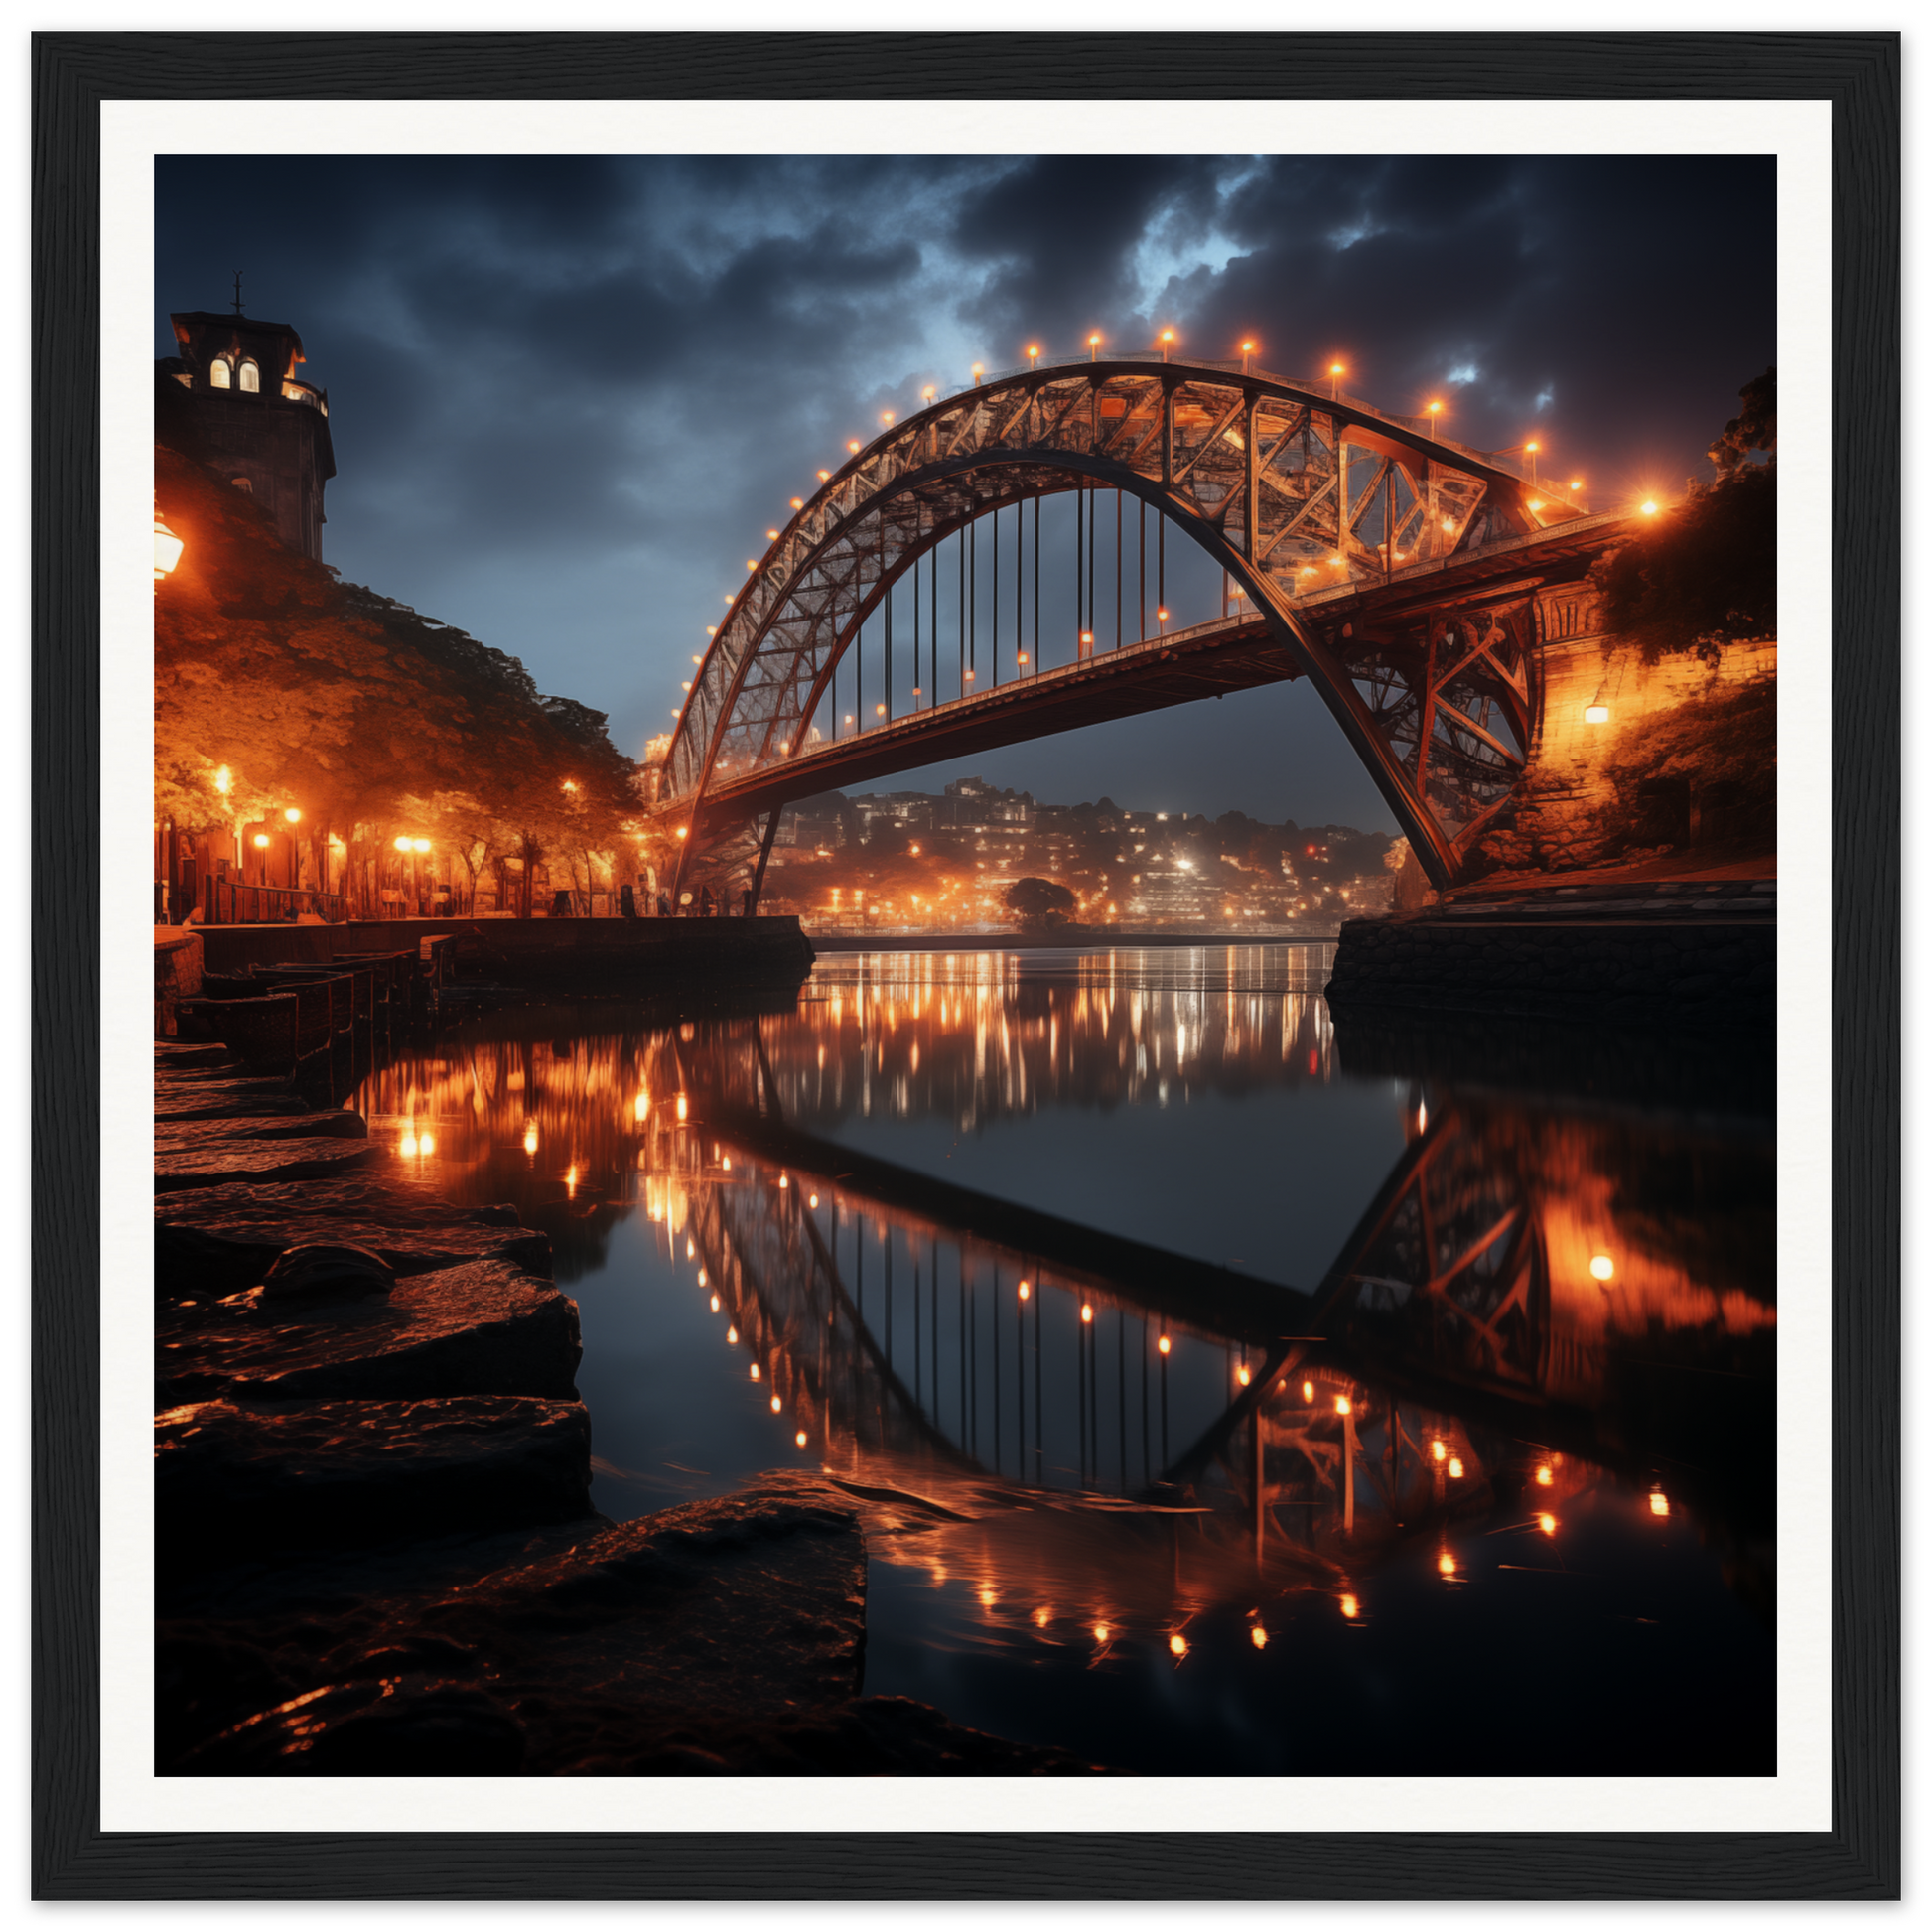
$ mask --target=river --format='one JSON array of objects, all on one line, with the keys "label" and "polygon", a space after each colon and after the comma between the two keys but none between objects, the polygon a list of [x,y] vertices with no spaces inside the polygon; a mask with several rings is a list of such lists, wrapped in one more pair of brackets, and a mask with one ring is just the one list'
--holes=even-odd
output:
[{"label": "river", "polygon": [[353,1101],[426,1178],[463,1203],[509,1201],[553,1238],[557,1279],[580,1303],[599,1508],[620,1519],[728,1490],[771,1467],[822,1472],[869,1512],[866,1692],[921,1699],[962,1723],[1142,1774],[1767,1774],[1775,1769],[1773,1133],[1767,1081],[1747,1054],[1489,1028],[1459,1039],[1335,1024],[1320,993],[1334,948],[1306,944],[1077,952],[884,952],[829,956],[778,1010],[661,1027],[609,1005],[522,1007],[467,1022],[371,1077]]}]

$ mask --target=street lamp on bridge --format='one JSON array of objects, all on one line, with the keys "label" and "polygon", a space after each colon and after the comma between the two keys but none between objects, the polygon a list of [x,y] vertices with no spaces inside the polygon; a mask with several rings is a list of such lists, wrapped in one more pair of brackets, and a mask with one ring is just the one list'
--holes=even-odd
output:
[{"label": "street lamp on bridge", "polygon": [[1256,346],[1253,341],[1245,341],[1239,345],[1242,357],[1242,366],[1244,377],[1250,373],[1250,360]]},{"label": "street lamp on bridge", "polygon": [[1088,340],[1090,350],[1090,361],[1097,362],[1097,351],[1102,340],[1099,333],[1091,333]]},{"label": "street lamp on bridge", "polygon": [[1172,328],[1162,332],[1159,339],[1164,363],[1169,361],[1170,349],[1175,338],[1175,333]]},{"label": "street lamp on bridge", "polygon": [[1330,366],[1329,372],[1331,377],[1331,400],[1338,400],[1338,388],[1339,376],[1345,372],[1345,365],[1338,361],[1333,361]]},{"label": "street lamp on bridge", "polygon": [[1035,368],[1040,351],[1037,345],[1030,345],[1026,351],[1029,358],[1029,368]]}]

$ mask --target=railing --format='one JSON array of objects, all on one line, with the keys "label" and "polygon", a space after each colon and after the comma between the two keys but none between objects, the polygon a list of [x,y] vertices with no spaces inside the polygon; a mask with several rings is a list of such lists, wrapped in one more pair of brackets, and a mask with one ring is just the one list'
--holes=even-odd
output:
[{"label": "railing", "polygon": [[295,922],[302,913],[313,913],[329,924],[345,922],[347,916],[345,896],[309,890],[250,885],[225,878],[209,878],[203,883],[203,920],[207,925],[252,923]]}]

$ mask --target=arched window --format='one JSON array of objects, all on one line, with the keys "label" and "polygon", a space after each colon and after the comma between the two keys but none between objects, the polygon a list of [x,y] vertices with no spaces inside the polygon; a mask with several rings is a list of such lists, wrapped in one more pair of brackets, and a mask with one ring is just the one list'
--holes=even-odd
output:
[{"label": "arched window", "polygon": [[210,362],[208,374],[209,386],[215,389],[228,389],[231,384],[231,376],[229,366],[225,360],[216,357]]},{"label": "arched window", "polygon": [[256,363],[251,360],[243,360],[239,366],[239,388],[244,392],[255,393],[259,391],[259,373]]}]

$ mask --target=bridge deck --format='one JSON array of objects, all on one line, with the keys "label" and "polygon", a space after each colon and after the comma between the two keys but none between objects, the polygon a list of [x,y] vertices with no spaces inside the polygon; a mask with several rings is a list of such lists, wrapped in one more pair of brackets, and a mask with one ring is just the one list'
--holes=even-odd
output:
[{"label": "bridge deck", "polygon": [[[1136,640],[1069,665],[1030,669],[1024,674],[801,750],[743,773],[715,773],[705,795],[707,812],[722,818],[757,815],[788,801],[907,769],[1095,724],[1293,679],[1302,669],[1271,637],[1266,619],[1252,612]],[[1382,580],[1356,580],[1309,592],[1297,600],[1297,608],[1334,621],[1344,608],[1429,603],[1501,576],[1538,575],[1569,566],[1600,545],[1605,531],[1633,520],[1625,514],[1575,517],[1549,530],[1398,569]]]}]

